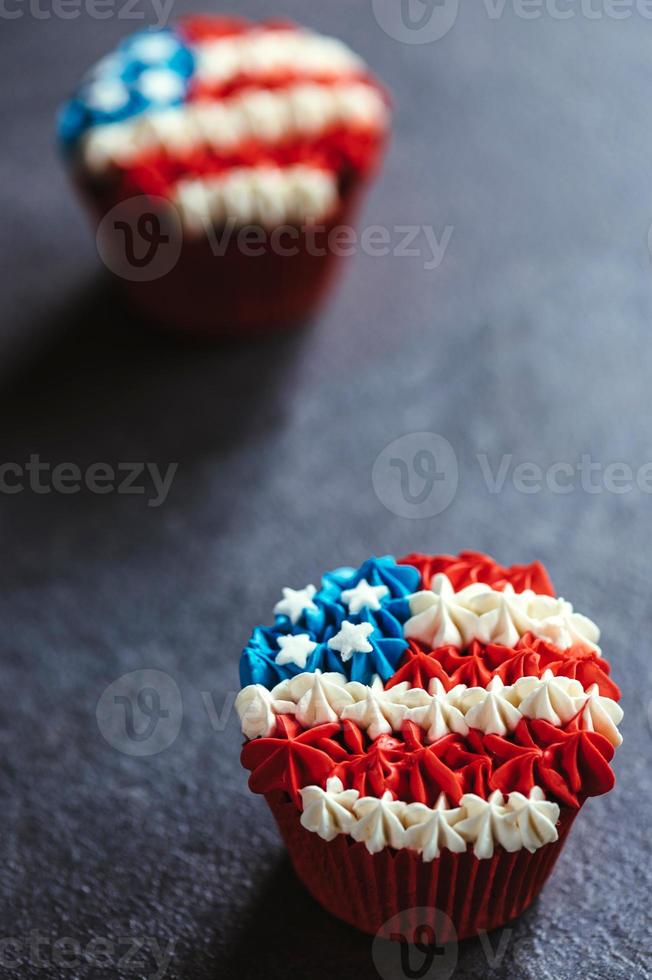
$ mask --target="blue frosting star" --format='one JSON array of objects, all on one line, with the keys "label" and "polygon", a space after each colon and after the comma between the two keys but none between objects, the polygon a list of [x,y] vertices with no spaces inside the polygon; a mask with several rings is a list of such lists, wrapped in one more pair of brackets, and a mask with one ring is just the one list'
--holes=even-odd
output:
[{"label": "blue frosting star", "polygon": [[194,71],[195,59],[192,50],[174,30],[167,28],[159,30],[139,32],[123,40],[115,51],[101,60],[87,75],[73,96],[60,110],[58,124],[59,137],[65,147],[70,147],[91,127],[120,121],[144,112],[151,108],[168,108],[182,103],[186,97],[189,81]]},{"label": "blue frosting star", "polygon": [[[367,559],[358,569],[344,567],[324,574],[319,592],[309,586],[304,590],[285,590],[273,627],[257,627],[241,657],[240,676],[242,685],[258,683],[268,688],[299,673],[316,671],[344,673],[348,679],[369,684],[376,673],[386,682],[394,673],[407,644],[403,634],[403,623],[411,616],[407,596],[419,589],[420,573],[411,566],[399,566],[391,556]],[[302,667],[295,663],[276,663],[280,651],[279,637],[306,634],[316,645]],[[369,627],[358,631],[360,649],[340,651],[338,637],[343,629],[354,635],[362,623]]]}]

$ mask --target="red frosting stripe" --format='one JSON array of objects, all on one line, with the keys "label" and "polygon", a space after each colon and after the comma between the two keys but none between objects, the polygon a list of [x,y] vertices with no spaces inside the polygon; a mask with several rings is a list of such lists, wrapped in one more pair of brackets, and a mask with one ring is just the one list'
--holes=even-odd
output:
[{"label": "red frosting stripe", "polygon": [[530,589],[538,594],[556,596],[553,585],[543,564],[538,561],[532,563],[509,566],[502,566],[490,557],[480,552],[465,550],[457,556],[447,555],[427,555],[419,553],[413,553],[397,560],[399,564],[407,564],[416,567],[421,573],[423,589],[429,589],[433,577],[439,573],[445,574],[450,580],[456,591],[477,582],[489,585],[494,589],[503,591],[507,584],[511,584],[517,593]]},{"label": "red frosting stripe", "polygon": [[[208,15],[193,15],[180,18],[176,25],[180,33],[187,42],[193,44],[248,33],[254,25],[245,18],[237,17],[220,17]],[[284,23],[266,22],[254,26],[263,29],[283,28],[287,30],[295,28],[291,22]]]},{"label": "red frosting stripe", "polygon": [[142,154],[135,163],[121,168],[117,175],[119,181],[118,192],[123,198],[139,193],[168,196],[180,180],[219,175],[233,169],[272,165],[284,168],[296,165],[305,165],[337,173],[343,179],[349,173],[369,173],[376,169],[384,143],[384,136],[375,130],[349,127],[334,127],[317,138],[296,139],[276,144],[262,144],[253,140],[244,142],[226,153],[220,153],[205,145],[184,152],[180,150],[171,155],[162,150]]},{"label": "red frosting stripe", "polygon": [[499,676],[505,684],[512,684],[520,678],[526,676],[542,677],[546,670],[551,670],[553,674],[577,679],[586,690],[596,683],[600,694],[618,701],[622,694],[610,675],[610,666],[606,659],[582,647],[574,646],[564,650],[530,634],[525,634],[515,648],[474,641],[464,653],[454,646],[443,646],[431,651],[418,641],[412,640],[399,663],[397,671],[385,685],[389,689],[406,681],[411,687],[427,689],[432,678],[438,678],[448,691],[457,684],[485,687],[494,676]]},{"label": "red frosting stripe", "polygon": [[543,720],[523,719],[517,727],[512,740],[471,730],[465,738],[451,733],[428,745],[419,726],[407,720],[399,737],[383,735],[371,742],[353,722],[326,724],[304,731],[292,717],[278,716],[276,736],[246,742],[240,760],[251,772],[249,784],[252,791],[263,794],[283,789],[300,807],[300,789],[311,784],[325,787],[328,777],[338,776],[346,789],[355,789],[363,796],[381,797],[388,789],[396,799],[433,806],[442,792],[454,806],[464,793],[475,793],[485,799],[496,788],[505,794],[517,791],[527,795],[535,785],[543,787],[551,798],[572,807],[579,807],[585,797],[604,794],[614,786],[614,776],[609,764],[615,751],[607,739],[597,733],[578,729],[576,718],[560,729]]},{"label": "red frosting stripe", "polygon": [[[243,73],[225,82],[216,82],[206,79],[192,78],[188,96],[188,102],[205,101],[215,101],[228,98],[247,89],[274,91],[305,83],[330,85],[334,82],[332,78],[326,79],[315,72],[287,69],[282,72],[278,71],[268,77],[253,76]],[[339,71],[336,78],[338,84],[364,81],[379,87],[372,80],[367,71]]]},{"label": "red frosting stripe", "polygon": [[508,793],[515,790],[527,794],[534,785],[540,785],[561,802],[577,808],[580,804],[579,795],[594,796],[608,792],[614,785],[614,775],[608,763],[613,757],[614,751],[607,739],[597,733],[577,730],[561,730],[540,719],[528,721],[524,719],[516,729],[514,743],[495,735],[485,735],[484,741],[485,746],[497,762],[491,781],[492,788]]},{"label": "red frosting stripe", "polygon": [[266,793],[276,789],[285,790],[300,807],[300,789],[307,785],[324,783],[332,771],[334,759],[347,753],[331,737],[341,729],[340,723],[328,724],[303,731],[298,723],[289,716],[279,716],[277,720],[277,737],[258,739],[247,743],[243,748],[241,756],[242,765],[251,771],[249,786],[254,793]]}]

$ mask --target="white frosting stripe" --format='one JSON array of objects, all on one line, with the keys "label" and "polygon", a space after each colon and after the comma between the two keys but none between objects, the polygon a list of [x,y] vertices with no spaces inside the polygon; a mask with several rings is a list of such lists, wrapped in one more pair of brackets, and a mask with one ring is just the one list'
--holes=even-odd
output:
[{"label": "white frosting stripe", "polygon": [[370,853],[377,853],[387,846],[397,849],[408,848],[418,852],[424,861],[436,859],[444,849],[459,853],[466,851],[468,845],[473,845],[473,852],[478,859],[490,859],[497,845],[512,853],[524,848],[532,853],[541,847],[558,839],[557,824],[560,813],[559,805],[546,800],[542,790],[535,786],[527,797],[518,792],[510,793],[506,800],[498,790],[485,800],[473,794],[462,795],[459,807],[450,808],[444,794],[440,796],[434,809],[419,803],[405,803],[393,799],[390,792],[385,793],[382,798],[360,797],[357,790],[345,790],[339,778],[333,777],[327,780],[326,791],[315,785],[301,789],[303,809],[300,824],[329,842],[339,834],[350,834],[355,841],[363,842]]},{"label": "white frosting stripe", "polygon": [[379,89],[362,81],[327,84],[304,82],[273,90],[260,89],[246,90],[221,101],[196,101],[173,108],[145,113],[123,121],[94,127],[86,133],[82,142],[82,159],[90,171],[101,173],[113,164],[128,166],[144,153],[157,151],[177,154],[204,147],[218,151],[232,151],[240,144],[253,140],[265,145],[278,144],[298,138],[315,138],[337,126],[381,130],[386,126],[387,108]]},{"label": "white frosting stripe", "polygon": [[338,39],[319,35],[303,30],[262,30],[258,29],[244,34],[207,41],[195,46],[196,64],[195,78],[201,82],[219,85],[226,84],[242,76],[254,79],[268,79],[288,71],[317,78],[333,78],[339,75],[365,71],[365,64],[354,52]]},{"label": "white frosting stripe", "polygon": [[180,181],[173,190],[171,199],[178,209],[184,228],[192,233],[201,233],[207,226],[230,220],[238,224],[255,224],[268,228],[277,227],[288,223],[299,224],[320,219],[332,212],[338,201],[338,185],[335,175],[323,170],[303,165],[284,168],[264,166],[249,168],[235,168],[218,175]]},{"label": "white frosting stripe", "polygon": [[274,732],[276,714],[293,714],[305,729],[340,720],[352,720],[374,740],[381,735],[400,731],[406,719],[415,722],[424,730],[426,742],[433,742],[451,732],[465,736],[471,728],[505,737],[514,731],[522,718],[543,719],[560,728],[577,715],[580,729],[601,733],[615,747],[622,743],[618,727],[624,712],[614,700],[600,695],[596,684],[587,690],[575,679],[554,675],[548,670],[541,677],[529,676],[521,678],[511,685],[505,685],[499,677],[494,677],[486,688],[458,685],[448,692],[436,677],[431,682],[428,691],[402,684],[386,690],[378,677],[370,686],[348,681],[344,675],[335,673],[305,672],[280,683],[271,692],[260,685],[250,685],[241,691],[236,701],[245,737],[270,736]]},{"label": "white frosting stripe", "polygon": [[564,649],[577,644],[600,655],[598,644],[600,630],[591,620],[575,612],[572,605],[564,599],[535,594],[530,589],[517,594],[509,584],[502,592],[485,585],[476,583],[456,592],[445,574],[437,574],[433,580],[431,590],[418,592],[408,597],[412,615],[405,624],[404,631],[406,638],[419,640],[434,648],[444,645],[467,647],[474,640],[486,643],[496,643],[514,647],[520,638],[528,632]]}]

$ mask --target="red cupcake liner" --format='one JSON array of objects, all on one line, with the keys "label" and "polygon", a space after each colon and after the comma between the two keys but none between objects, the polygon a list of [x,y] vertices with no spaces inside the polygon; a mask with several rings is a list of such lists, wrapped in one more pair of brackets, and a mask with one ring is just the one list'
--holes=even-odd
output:
[{"label": "red cupcake liner", "polygon": [[[179,254],[172,268],[153,279],[131,281],[125,251],[127,238],[122,234],[103,236],[104,261],[111,271],[126,269],[127,275],[116,274],[114,278],[128,303],[147,323],[176,332],[205,337],[235,337],[301,326],[314,315],[331,287],[342,264],[343,255],[329,245],[331,232],[340,227],[353,227],[360,202],[371,177],[356,175],[347,178],[341,190],[339,208],[326,220],[317,222],[318,232],[309,234],[299,226],[282,225],[293,230],[282,237],[280,250],[272,244],[272,231],[257,230],[262,237],[246,244],[262,254],[247,254],[238,241],[238,228],[227,230],[216,228],[212,243],[207,235],[183,236]],[[111,184],[86,183],[81,178],[76,187],[91,213],[95,227],[122,201]],[[145,211],[147,197],[142,196]]]},{"label": "red cupcake liner", "polygon": [[499,846],[491,859],[478,860],[470,847],[461,855],[445,850],[437,860],[426,862],[413,850],[387,848],[372,856],[363,844],[342,833],[329,843],[301,826],[299,810],[286,794],[279,791],[265,796],[276,821],[297,875],[314,898],[330,913],[364,932],[391,938],[392,920],[401,913],[402,932],[429,927],[439,943],[461,940],[502,926],[522,913],[536,898],[553,869],[578,810],[562,806],[558,827],[559,839],[531,853],[524,848],[511,854]]}]

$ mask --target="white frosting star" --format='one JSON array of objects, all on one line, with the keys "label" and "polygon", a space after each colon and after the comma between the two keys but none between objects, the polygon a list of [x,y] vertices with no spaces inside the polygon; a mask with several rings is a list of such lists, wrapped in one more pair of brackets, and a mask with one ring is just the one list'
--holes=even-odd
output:
[{"label": "white frosting star", "polygon": [[431,589],[412,594],[408,599],[412,615],[404,625],[404,636],[422,641],[433,647],[449,644],[465,648],[475,639],[485,643],[493,642],[514,647],[523,633],[530,632],[563,649],[578,644],[600,655],[600,649],[597,645],[600,633],[598,628],[591,620],[575,612],[571,604],[564,599],[535,594],[531,589],[517,594],[509,583],[502,592],[477,582],[456,593],[448,577],[441,573],[433,578]]},{"label": "white frosting star", "polygon": [[492,858],[496,842],[502,845],[506,851],[512,852],[521,848],[521,839],[512,815],[511,819],[503,797],[499,791],[495,791],[485,800],[474,794],[465,794],[460,801],[466,812],[466,817],[456,824],[456,831],[466,840],[474,844],[474,854],[479,859]]},{"label": "white frosting star", "polygon": [[353,588],[342,591],[341,596],[342,601],[347,605],[351,614],[358,614],[366,605],[370,610],[375,611],[381,608],[381,604],[380,600],[389,594],[389,589],[386,585],[373,586],[364,578]]},{"label": "white frosting star", "polygon": [[307,657],[317,648],[317,643],[312,640],[307,633],[295,635],[279,636],[277,641],[281,652],[276,655],[275,662],[280,665],[294,664],[303,670],[306,666]]},{"label": "white frosting star", "polygon": [[439,857],[442,849],[447,849],[453,852],[461,853],[467,850],[467,841],[455,830],[455,825],[460,822],[465,813],[463,807],[449,808],[446,796],[441,793],[433,810],[420,803],[408,804],[404,813],[406,830],[405,837],[405,845],[421,854],[423,861],[429,862]]},{"label": "white frosting star", "polygon": [[274,613],[280,615],[285,615],[289,617],[290,621],[294,624],[299,620],[304,610],[317,611],[318,607],[312,600],[317,591],[314,585],[307,585],[303,590],[296,590],[286,587],[282,589],[283,598],[274,606]]},{"label": "white frosting star", "polygon": [[313,674],[308,674],[313,680],[301,696],[296,706],[296,719],[307,729],[321,724],[332,723],[337,721],[349,705],[353,705],[354,697],[346,690],[346,679],[344,675],[329,673],[323,674],[318,670]]},{"label": "white frosting star", "polygon": [[596,624],[581,614],[575,612],[571,603],[563,599],[546,596],[536,596],[530,604],[529,614],[532,621],[530,629],[535,635],[547,640],[561,649],[565,649],[576,644],[589,649],[598,655],[602,655],[598,643],[600,631]]},{"label": "white frosting star", "polygon": [[499,676],[494,676],[486,688],[476,687],[467,689],[463,697],[463,706],[466,711],[465,719],[468,726],[488,734],[496,734],[503,737],[515,730],[522,718],[522,713],[513,701],[517,700],[510,685],[506,687]]},{"label": "white frosting star", "polygon": [[354,653],[362,652],[367,653],[374,649],[367,639],[374,630],[373,624],[369,623],[354,624],[344,619],[338,633],[328,641],[328,647],[340,653],[342,662],[350,660]]},{"label": "white frosting star", "polygon": [[473,585],[457,594],[446,575],[439,573],[433,579],[431,589],[415,593],[408,598],[412,615],[404,625],[404,637],[417,639],[428,644],[433,648],[444,645],[467,646],[477,633],[479,616],[468,608],[468,600],[479,591],[490,591],[488,586]]},{"label": "white frosting star", "polygon": [[260,737],[269,737],[275,730],[276,714],[293,714],[296,706],[290,701],[276,698],[273,693],[260,684],[254,684],[243,688],[239,693],[236,699],[235,704],[241,723],[243,733],[248,740]]},{"label": "white frosting star", "polygon": [[405,831],[402,819],[407,805],[400,801],[394,801],[391,792],[386,791],[382,798],[365,797],[358,800],[353,807],[357,820],[351,831],[351,836],[357,841],[363,841],[368,851],[373,854],[382,851],[386,845],[398,849],[405,846]]},{"label": "white frosting star", "polygon": [[89,86],[84,95],[84,100],[90,108],[108,113],[111,113],[123,108],[129,101],[129,92],[126,86],[119,79],[108,78],[96,80]]},{"label": "white frosting star", "polygon": [[152,102],[165,103],[182,97],[185,90],[184,80],[174,71],[163,68],[147,68],[140,76],[136,84],[138,91],[147,99]]},{"label": "white frosting star", "polygon": [[579,681],[562,676],[554,676],[550,670],[546,670],[540,680],[529,677],[521,678],[513,685],[513,689],[518,698],[519,709],[522,715],[532,718],[545,720],[556,726],[564,725],[577,713],[583,700],[584,691]]},{"label": "white frosting star", "polygon": [[522,846],[532,853],[545,844],[553,842],[558,839],[556,824],[559,818],[560,810],[557,804],[545,800],[544,792],[539,788],[535,786],[531,790],[528,798],[519,792],[513,792],[509,794],[507,806],[512,820],[519,833]]},{"label": "white frosting star", "polygon": [[323,839],[327,841],[333,840],[339,833],[350,833],[355,823],[355,818],[352,809],[359,796],[358,790],[344,790],[341,780],[335,776],[327,780],[326,791],[317,786],[308,786],[301,790],[303,809],[300,823],[308,830],[316,833]]},{"label": "white frosting star", "polygon": [[478,594],[471,598],[468,604],[470,609],[478,615],[477,637],[481,642],[502,644],[511,647],[515,646],[521,636],[527,631],[531,624],[527,614],[529,604],[535,595],[531,590],[517,594],[509,583],[503,591],[490,590]]},{"label": "white frosting star", "polygon": [[430,697],[424,705],[413,708],[408,712],[408,717],[426,731],[426,740],[431,743],[451,732],[466,735],[469,729],[460,706],[462,696],[467,689],[463,684],[457,685],[448,692],[438,678],[433,678],[430,683],[429,688]]},{"label": "white frosting star", "polygon": [[[587,691],[587,697],[580,717],[582,728],[588,731],[595,731],[607,738],[614,747],[618,747],[623,740],[621,735],[616,725],[623,719],[623,711],[619,704],[612,699],[600,695],[598,685],[594,684]],[[580,703],[584,699],[577,699]]]},{"label": "white frosting star", "polygon": [[367,731],[369,738],[374,740],[383,734],[400,731],[403,722],[407,716],[408,710],[407,706],[401,702],[401,694],[397,694],[392,690],[384,691],[381,685],[367,688],[366,698],[344,708],[341,715],[342,720],[354,720],[359,727]]}]

